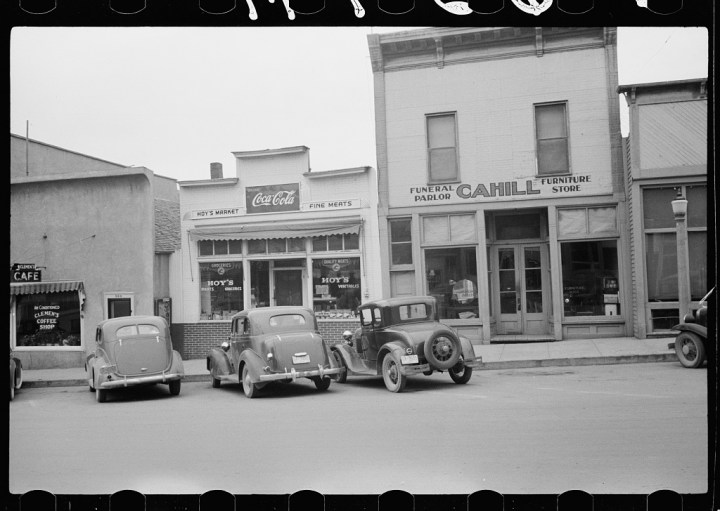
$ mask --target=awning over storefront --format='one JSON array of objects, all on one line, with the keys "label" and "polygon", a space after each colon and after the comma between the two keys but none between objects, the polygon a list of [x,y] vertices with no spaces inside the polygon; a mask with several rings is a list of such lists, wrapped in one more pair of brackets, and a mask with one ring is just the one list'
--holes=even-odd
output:
[{"label": "awning over storefront", "polygon": [[196,240],[244,240],[290,238],[298,238],[324,236],[339,234],[359,234],[362,220],[358,218],[323,220],[300,222],[283,222],[244,224],[229,226],[189,229],[190,236]]},{"label": "awning over storefront", "polygon": [[79,291],[84,292],[83,281],[56,281],[52,282],[44,282],[26,283],[10,282],[10,295],[23,295],[47,293],[54,293],[72,291]]}]

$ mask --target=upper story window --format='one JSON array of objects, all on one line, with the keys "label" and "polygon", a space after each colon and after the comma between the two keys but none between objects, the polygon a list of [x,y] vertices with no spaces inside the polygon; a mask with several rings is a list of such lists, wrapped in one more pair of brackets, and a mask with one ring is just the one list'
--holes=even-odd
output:
[{"label": "upper story window", "polygon": [[452,113],[430,115],[426,116],[428,156],[428,174],[429,182],[451,182],[459,180],[457,141],[456,114]]},{"label": "upper story window", "polygon": [[391,266],[399,265],[412,264],[412,250],[411,221],[410,217],[401,219],[394,219],[389,221],[391,258]]},{"label": "upper story window", "polygon": [[537,169],[538,175],[547,175],[566,174],[570,173],[567,116],[567,103],[558,103],[535,105],[535,122],[537,157]]}]

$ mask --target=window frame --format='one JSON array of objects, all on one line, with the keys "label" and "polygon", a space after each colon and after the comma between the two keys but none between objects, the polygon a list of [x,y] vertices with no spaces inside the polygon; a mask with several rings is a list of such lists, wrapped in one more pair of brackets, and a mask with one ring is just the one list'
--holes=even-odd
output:
[{"label": "window frame", "polygon": [[[449,111],[447,112],[441,112],[425,114],[426,155],[427,163],[427,182],[430,184],[456,183],[460,182],[459,142],[458,135],[458,120],[456,111]],[[430,147],[430,125],[431,119],[443,118],[444,117],[452,117],[453,123],[453,132],[454,146],[448,146]],[[436,179],[433,177],[432,164],[432,150],[449,149],[454,147],[455,159],[455,174],[453,178]]]},{"label": "window frame", "polygon": [[[533,110],[534,132],[535,149],[536,177],[560,176],[572,174],[572,166],[570,146],[569,108],[569,103],[566,99],[559,101],[555,101],[539,103],[533,103]],[[567,161],[567,170],[563,171],[541,172],[540,163],[540,142],[548,140],[560,140],[564,138],[565,142],[565,149]],[[564,125],[565,137],[556,137],[540,138],[538,131],[538,108],[553,106],[563,106],[564,112]]]}]

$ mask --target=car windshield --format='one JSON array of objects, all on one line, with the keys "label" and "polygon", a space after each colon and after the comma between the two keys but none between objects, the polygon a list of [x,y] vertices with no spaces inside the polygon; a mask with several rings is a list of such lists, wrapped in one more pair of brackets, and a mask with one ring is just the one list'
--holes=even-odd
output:
[{"label": "car windshield", "polygon": [[425,303],[418,303],[416,304],[412,304],[402,305],[397,307],[397,316],[400,321],[417,320],[421,320],[430,319],[430,310]]},{"label": "car windshield", "polygon": [[153,325],[142,324],[138,325],[128,325],[118,328],[115,335],[119,338],[141,335],[159,335],[160,333],[159,329]]},{"label": "car windshield", "polygon": [[280,327],[301,326],[306,324],[305,318],[300,314],[283,314],[272,316],[269,320],[270,326],[275,327]]}]

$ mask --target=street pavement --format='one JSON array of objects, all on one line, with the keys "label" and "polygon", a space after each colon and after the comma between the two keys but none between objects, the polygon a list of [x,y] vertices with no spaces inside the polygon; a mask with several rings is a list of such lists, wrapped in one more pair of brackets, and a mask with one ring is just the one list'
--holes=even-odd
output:
[{"label": "street pavement", "polygon": [[[674,337],[639,339],[631,337],[554,341],[550,342],[512,342],[500,344],[478,344],[473,346],[477,356],[481,356],[483,360],[483,370],[562,366],[598,365],[678,361],[673,350],[668,349],[668,344],[674,341]],[[70,368],[23,370],[23,387],[46,387],[87,385],[84,367]],[[183,360],[186,382],[210,381],[210,376],[206,366],[206,360],[202,359]]]}]

